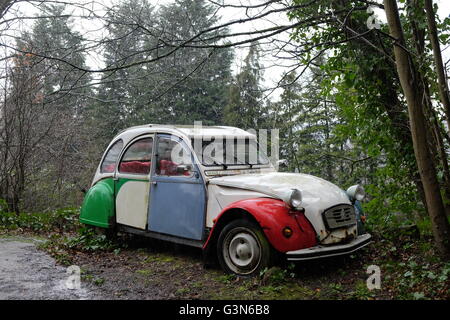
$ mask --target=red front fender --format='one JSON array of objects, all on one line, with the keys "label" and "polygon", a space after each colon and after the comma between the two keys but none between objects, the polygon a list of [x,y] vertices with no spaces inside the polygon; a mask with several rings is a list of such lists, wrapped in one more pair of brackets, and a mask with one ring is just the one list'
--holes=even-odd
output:
[{"label": "red front fender", "polygon": [[[278,199],[266,198],[256,198],[252,199],[241,200],[233,203],[224,208],[214,221],[214,225],[206,242],[202,248],[206,248],[211,240],[216,238],[224,225],[223,221],[227,221],[230,215],[237,210],[244,211],[251,215],[259,224],[264,232],[268,240],[274,248],[280,252],[284,252],[302,249],[311,247],[317,245],[316,234],[311,224],[302,212],[293,210],[284,202]],[[282,231],[285,227],[289,227],[293,231],[292,236],[288,238],[284,236]]]}]

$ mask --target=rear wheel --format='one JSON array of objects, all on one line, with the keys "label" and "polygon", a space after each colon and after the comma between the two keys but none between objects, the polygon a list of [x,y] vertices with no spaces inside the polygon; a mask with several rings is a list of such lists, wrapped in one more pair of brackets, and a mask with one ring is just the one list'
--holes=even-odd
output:
[{"label": "rear wheel", "polygon": [[244,219],[239,219],[231,222],[223,228],[219,236],[217,247],[218,260],[223,269],[229,273],[234,273],[241,276],[253,276],[259,274],[259,272],[273,263],[273,259],[275,255],[274,249],[270,245],[260,227],[254,222]]}]

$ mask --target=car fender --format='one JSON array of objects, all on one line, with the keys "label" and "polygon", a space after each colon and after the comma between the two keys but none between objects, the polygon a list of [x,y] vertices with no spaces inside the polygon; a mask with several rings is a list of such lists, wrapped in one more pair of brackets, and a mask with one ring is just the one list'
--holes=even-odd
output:
[{"label": "car fender", "polygon": [[[254,220],[258,223],[271,245],[278,251],[283,253],[288,251],[297,250],[314,246],[317,244],[316,234],[311,224],[302,211],[293,210],[282,200],[270,198],[255,198],[251,199],[240,200],[233,203],[224,208],[214,221],[213,227],[203,247],[205,249],[218,238],[221,230],[227,222],[235,218],[230,215],[244,211],[252,216]],[[283,228],[288,227],[293,231],[291,236],[288,238],[283,235]]]},{"label": "car fender", "polygon": [[115,215],[114,198],[114,182],[113,178],[108,178],[99,181],[90,188],[86,194],[80,212],[80,222],[100,227],[107,228],[111,227],[113,223],[113,219]]}]

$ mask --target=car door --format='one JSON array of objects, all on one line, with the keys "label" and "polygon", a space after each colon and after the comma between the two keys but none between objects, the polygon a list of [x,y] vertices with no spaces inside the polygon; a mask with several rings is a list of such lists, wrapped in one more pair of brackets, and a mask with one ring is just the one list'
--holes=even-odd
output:
[{"label": "car door", "polygon": [[148,230],[151,231],[194,240],[201,240],[204,234],[206,198],[205,186],[198,167],[194,162],[192,153],[186,143],[180,138],[172,135],[164,134],[158,134],[155,152],[155,164],[152,171],[148,222]]},{"label": "car door", "polygon": [[116,222],[125,225],[140,229],[146,230],[147,224],[148,203],[150,188],[150,176],[154,137],[153,135],[146,135],[133,140],[122,154],[116,173],[115,182],[115,189],[116,197],[115,201],[116,207]]}]

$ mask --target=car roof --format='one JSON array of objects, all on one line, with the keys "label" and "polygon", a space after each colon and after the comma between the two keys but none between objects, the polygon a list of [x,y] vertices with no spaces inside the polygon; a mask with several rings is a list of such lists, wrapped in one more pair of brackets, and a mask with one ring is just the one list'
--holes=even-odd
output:
[{"label": "car roof", "polygon": [[255,133],[248,132],[239,128],[227,126],[216,126],[172,125],[150,124],[132,127],[131,127],[121,131],[116,137],[123,136],[125,135],[131,137],[146,133],[157,132],[157,131],[182,134],[186,136],[190,139],[200,137],[229,137],[250,138],[254,139],[256,137]]}]

